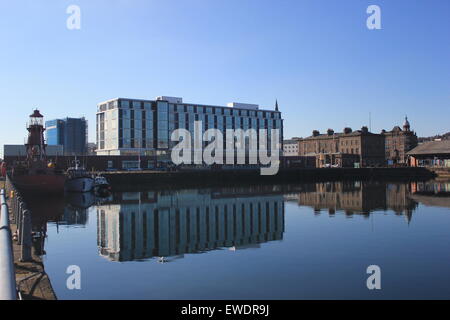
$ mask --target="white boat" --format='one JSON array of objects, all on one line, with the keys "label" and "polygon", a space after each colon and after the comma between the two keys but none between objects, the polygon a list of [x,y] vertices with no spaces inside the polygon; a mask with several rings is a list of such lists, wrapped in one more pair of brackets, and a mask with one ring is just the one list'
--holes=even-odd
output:
[{"label": "white boat", "polygon": [[94,189],[96,192],[100,192],[109,191],[110,189],[110,185],[105,177],[104,177],[100,175],[96,175],[94,179]]},{"label": "white boat", "polygon": [[75,167],[67,169],[67,176],[65,184],[65,190],[68,192],[91,192],[94,188],[94,180],[90,174],[84,168],[79,166],[78,160],[75,160]]}]

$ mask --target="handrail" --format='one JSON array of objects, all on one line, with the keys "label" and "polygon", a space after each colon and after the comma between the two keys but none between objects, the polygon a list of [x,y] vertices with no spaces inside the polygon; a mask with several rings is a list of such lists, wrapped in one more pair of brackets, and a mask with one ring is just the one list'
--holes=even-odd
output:
[{"label": "handrail", "polygon": [[16,300],[17,296],[15,274],[14,262],[11,231],[9,221],[9,215],[8,206],[6,202],[5,191],[3,188],[0,192],[1,213],[0,211],[0,300]]}]

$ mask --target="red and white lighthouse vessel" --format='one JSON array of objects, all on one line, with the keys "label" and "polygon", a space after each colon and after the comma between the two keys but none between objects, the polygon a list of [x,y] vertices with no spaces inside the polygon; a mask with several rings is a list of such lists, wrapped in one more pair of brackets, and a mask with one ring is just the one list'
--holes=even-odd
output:
[{"label": "red and white lighthouse vessel", "polygon": [[63,171],[56,168],[56,164],[48,161],[46,154],[46,146],[44,138],[44,127],[43,116],[37,108],[30,117],[27,129],[28,135],[26,146],[27,157],[25,162],[14,165],[12,172],[12,179],[16,187],[21,191],[25,193],[46,194],[58,194],[64,192],[65,176]]}]

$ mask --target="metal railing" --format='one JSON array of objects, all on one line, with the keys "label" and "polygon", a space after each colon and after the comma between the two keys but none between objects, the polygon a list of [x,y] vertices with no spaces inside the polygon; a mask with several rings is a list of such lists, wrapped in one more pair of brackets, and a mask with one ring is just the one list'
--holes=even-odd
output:
[{"label": "metal railing", "polygon": [[0,300],[16,300],[17,296],[15,275],[14,260],[12,242],[12,236],[9,221],[9,212],[4,188],[0,193],[1,210],[0,217]]},{"label": "metal railing", "polygon": [[[12,241],[14,237],[20,247],[20,262],[27,262],[32,261],[32,228],[31,213],[28,209],[19,191],[15,187],[7,174],[5,181],[5,189],[2,189],[0,195],[1,205],[0,228],[0,300],[15,300],[21,297],[18,287],[25,279],[21,279],[16,285],[16,280],[14,264],[14,259]],[[9,216],[10,212],[12,216],[10,221],[16,225],[16,231],[13,236],[10,225]],[[7,197],[9,201],[9,207],[6,201]]]},{"label": "metal railing", "polygon": [[15,187],[7,175],[5,183],[5,188],[6,194],[9,194],[10,204],[10,210],[12,214],[13,220],[17,227],[16,234],[17,240],[17,244],[21,246],[21,262],[27,262],[32,260],[31,250],[32,246],[32,229],[31,212],[27,208],[26,204],[19,191]]}]

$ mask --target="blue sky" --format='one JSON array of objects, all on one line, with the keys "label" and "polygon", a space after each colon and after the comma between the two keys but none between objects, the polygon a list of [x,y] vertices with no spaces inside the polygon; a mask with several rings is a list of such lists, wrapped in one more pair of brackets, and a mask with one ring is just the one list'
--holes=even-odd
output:
[{"label": "blue sky", "polygon": [[[97,103],[114,97],[153,98],[159,95],[181,96],[188,102],[221,105],[231,101],[255,103],[272,108],[277,98],[285,123],[285,137],[308,136],[314,128],[323,131],[330,127],[340,131],[345,126],[358,128],[369,123],[369,111],[372,115],[372,127],[375,132],[401,124],[406,113],[420,137],[450,131],[449,119],[450,115],[450,0],[389,0],[283,0],[277,1],[255,0],[51,0],[0,1],[0,93],[2,114],[0,118],[0,145],[22,143],[26,135],[25,123],[34,106],[38,106],[47,119],[84,116],[90,121],[90,140],[95,142],[95,115]],[[372,4],[381,6],[382,30],[367,30],[366,25],[366,8]],[[81,7],[81,30],[68,30],[66,9],[71,3]]]}]

